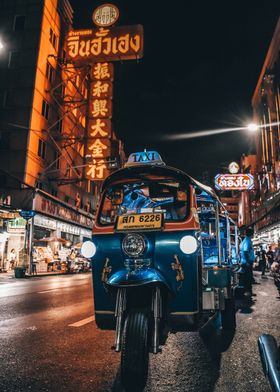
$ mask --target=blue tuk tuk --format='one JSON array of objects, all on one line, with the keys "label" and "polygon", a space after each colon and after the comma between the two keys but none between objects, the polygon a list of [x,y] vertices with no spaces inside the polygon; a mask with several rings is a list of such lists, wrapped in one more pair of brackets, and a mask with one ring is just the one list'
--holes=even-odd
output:
[{"label": "blue tuk tuk", "polygon": [[165,343],[170,332],[198,330],[210,317],[220,314],[223,328],[233,330],[235,326],[234,281],[233,265],[237,262],[237,229],[218,197],[211,188],[200,183],[181,170],[165,165],[158,153],[154,151],[146,151],[132,154],[123,168],[110,175],[103,183],[100,202],[93,231],[92,241],[83,243],[82,252],[87,257],[92,257],[95,320],[98,328],[115,330],[115,350],[121,353],[121,374],[122,382],[126,389],[135,390],[144,386],[147,380],[149,351],[156,354]]}]

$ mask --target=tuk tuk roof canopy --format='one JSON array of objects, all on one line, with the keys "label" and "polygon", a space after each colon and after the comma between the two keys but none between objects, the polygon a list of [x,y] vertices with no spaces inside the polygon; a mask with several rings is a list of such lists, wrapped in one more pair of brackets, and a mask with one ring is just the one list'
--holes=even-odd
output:
[{"label": "tuk tuk roof canopy", "polygon": [[223,211],[227,213],[226,209],[215,192],[212,188],[206,185],[201,183],[193,178],[183,171],[179,169],[168,166],[167,167],[164,163],[160,165],[156,164],[147,164],[139,162],[137,165],[127,165],[123,168],[116,171],[109,176],[105,179],[102,185],[101,191],[103,192],[109,185],[115,182],[129,180],[134,179],[135,181],[139,180],[156,178],[157,176],[170,177],[176,178],[179,180],[186,180],[200,189],[202,194],[207,194],[208,199],[218,203]]}]

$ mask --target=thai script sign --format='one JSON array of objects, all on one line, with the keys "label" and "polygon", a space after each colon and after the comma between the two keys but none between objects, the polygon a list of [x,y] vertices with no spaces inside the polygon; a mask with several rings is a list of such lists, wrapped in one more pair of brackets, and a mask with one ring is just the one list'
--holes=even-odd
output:
[{"label": "thai script sign", "polygon": [[70,31],[66,39],[66,47],[67,57],[73,60],[75,63],[84,62],[90,63],[126,60],[134,60],[143,57],[143,27],[140,25],[132,25],[130,26],[126,26],[107,28],[101,27],[98,29],[74,30]]},{"label": "thai script sign", "polygon": [[215,188],[219,190],[249,190],[254,188],[254,177],[250,174],[245,174],[239,173],[241,174],[219,174],[215,176]]}]

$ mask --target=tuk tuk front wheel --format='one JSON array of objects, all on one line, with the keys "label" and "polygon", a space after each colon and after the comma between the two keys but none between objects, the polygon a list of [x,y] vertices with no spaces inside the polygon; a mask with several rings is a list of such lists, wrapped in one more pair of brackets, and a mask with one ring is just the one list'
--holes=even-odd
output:
[{"label": "tuk tuk front wheel", "polygon": [[234,297],[226,299],[225,300],[225,308],[222,312],[221,310],[221,321],[223,329],[228,330],[235,330],[236,326],[236,318],[235,301]]},{"label": "tuk tuk front wheel", "polygon": [[121,361],[121,379],[123,385],[127,391],[138,391],[143,389],[146,384],[148,373],[149,350],[148,343],[149,320],[147,315],[144,310],[131,310],[128,314],[125,321],[122,338]]}]

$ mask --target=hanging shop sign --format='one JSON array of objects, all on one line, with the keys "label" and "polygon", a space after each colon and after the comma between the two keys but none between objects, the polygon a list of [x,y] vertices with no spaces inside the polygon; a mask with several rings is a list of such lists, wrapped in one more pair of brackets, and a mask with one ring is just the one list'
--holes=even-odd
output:
[{"label": "hanging shop sign", "polygon": [[56,220],[43,216],[39,214],[36,214],[34,218],[34,225],[37,226],[46,228],[52,230],[56,230],[57,226],[57,224]]},{"label": "hanging shop sign", "polygon": [[241,174],[217,174],[215,177],[215,188],[219,190],[249,190],[254,188],[254,179],[253,175],[249,174],[245,174],[239,173]]},{"label": "hanging shop sign", "polygon": [[63,222],[57,222],[57,228],[62,232],[70,234],[79,235],[81,231],[79,227],[71,225],[67,223]]},{"label": "hanging shop sign", "polygon": [[90,63],[129,60],[135,60],[143,57],[143,25],[132,25],[130,26],[124,26],[107,28],[101,27],[99,29],[71,30],[66,38],[66,56],[76,63]]},{"label": "hanging shop sign", "polygon": [[90,180],[101,181],[110,174],[108,163],[112,155],[113,133],[111,129],[112,109],[113,82],[114,74],[113,64],[107,63],[98,63],[92,66],[91,73],[92,78],[91,79],[89,99],[89,117],[87,131],[88,138],[87,139],[86,153],[88,165],[86,168],[86,177]]},{"label": "hanging shop sign", "polygon": [[110,138],[111,136],[111,121],[110,119],[98,118],[96,119],[89,119],[88,124],[88,125],[89,135],[88,133],[89,138]]},{"label": "hanging shop sign", "polygon": [[12,219],[8,221],[7,230],[8,233],[20,234],[25,232],[26,225],[26,221],[25,219],[20,217],[21,218],[18,218]]},{"label": "hanging shop sign", "polygon": [[117,7],[115,5],[111,4],[103,4],[96,8],[93,13],[92,18],[94,24],[98,26],[106,27],[111,26],[116,23],[119,18],[119,11]]},{"label": "hanging shop sign", "polygon": [[21,210],[19,213],[19,215],[23,218],[27,220],[30,219],[35,216],[36,212],[32,210]]}]

